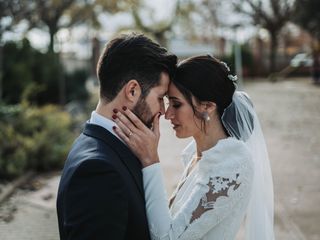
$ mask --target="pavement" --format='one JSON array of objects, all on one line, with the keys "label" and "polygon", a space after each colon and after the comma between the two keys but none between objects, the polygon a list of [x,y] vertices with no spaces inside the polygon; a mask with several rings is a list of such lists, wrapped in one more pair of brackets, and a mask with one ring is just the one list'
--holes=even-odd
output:
[{"label": "pavement", "polygon": [[[290,79],[272,83],[258,79],[255,81],[247,82],[244,88],[252,98],[259,116],[266,140],[269,152],[273,174],[275,197],[275,235],[277,240],[320,240],[320,186],[318,182],[320,178],[320,87],[313,85],[309,79]],[[38,176],[22,188],[18,189],[10,198],[0,206],[0,240],[59,240],[56,212],[55,208],[56,194],[59,181],[59,173],[51,173],[44,175]],[[191,139],[176,139],[169,122],[161,119],[161,137],[159,147],[159,153],[164,173],[166,186],[168,194],[172,192],[179,180],[182,169],[182,165],[179,160],[180,152]]]}]

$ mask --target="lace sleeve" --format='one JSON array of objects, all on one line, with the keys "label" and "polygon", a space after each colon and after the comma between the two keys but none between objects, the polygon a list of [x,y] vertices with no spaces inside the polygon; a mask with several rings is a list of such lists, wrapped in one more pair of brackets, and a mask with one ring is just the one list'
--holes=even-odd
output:
[{"label": "lace sleeve", "polygon": [[196,209],[192,212],[192,216],[190,220],[190,224],[195,220],[200,218],[204,213],[215,208],[215,203],[217,202],[218,198],[229,197],[228,192],[230,191],[229,190],[234,192],[238,189],[241,184],[241,183],[236,181],[238,180],[239,174],[236,174],[236,179],[232,179],[220,177],[210,178],[208,185],[207,183],[208,189],[209,187],[208,192],[205,193],[200,200],[198,205]]},{"label": "lace sleeve", "polygon": [[236,173],[228,174],[221,176],[207,176],[197,179],[194,183],[190,185],[192,189],[189,196],[182,204],[178,211],[172,216],[170,215],[167,202],[163,196],[161,198],[160,190],[163,186],[161,172],[153,171],[146,179],[144,173],[144,181],[155,181],[145,188],[146,193],[147,213],[150,231],[152,239],[157,240],[161,239],[172,240],[179,239],[183,240],[190,239],[201,239],[207,232],[218,224],[227,216],[233,213],[235,205],[243,200],[243,196],[248,196],[250,189],[246,174],[240,171]]}]

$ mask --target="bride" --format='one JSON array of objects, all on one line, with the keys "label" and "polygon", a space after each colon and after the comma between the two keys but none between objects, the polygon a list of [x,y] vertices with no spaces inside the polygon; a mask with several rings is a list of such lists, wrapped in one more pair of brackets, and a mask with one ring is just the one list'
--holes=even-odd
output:
[{"label": "bride", "polygon": [[185,168],[180,181],[169,202],[167,198],[157,151],[159,139],[159,117],[154,118],[153,128],[149,129],[128,109],[117,113],[116,122],[118,126],[114,130],[126,143],[141,161],[143,176],[147,214],[150,232],[152,239],[203,239],[234,240],[242,222],[245,221],[246,231],[246,239],[253,240],[273,240],[273,187],[270,166],[263,135],[252,103],[247,94],[243,92],[236,91],[236,76],[232,75],[227,65],[217,59],[210,56],[196,56],[183,61],[178,66],[176,76],[169,86],[168,93],[169,104],[164,117],[171,121],[177,137],[182,138],[193,137],[193,140],[182,153],[182,158]]}]

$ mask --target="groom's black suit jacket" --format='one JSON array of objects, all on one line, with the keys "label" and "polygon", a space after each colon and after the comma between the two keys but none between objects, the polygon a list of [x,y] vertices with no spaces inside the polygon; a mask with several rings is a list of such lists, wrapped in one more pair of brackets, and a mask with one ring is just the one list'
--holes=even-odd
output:
[{"label": "groom's black suit jacket", "polygon": [[139,240],[150,239],[149,234],[146,216],[144,194],[142,180],[141,165],[139,161],[128,148],[125,144],[107,130],[99,126],[87,123],[83,132],[75,142],[70,152],[64,167],[59,186],[57,202],[57,208],[60,236],[60,240],[96,240],[100,239],[107,240],[128,239]]}]

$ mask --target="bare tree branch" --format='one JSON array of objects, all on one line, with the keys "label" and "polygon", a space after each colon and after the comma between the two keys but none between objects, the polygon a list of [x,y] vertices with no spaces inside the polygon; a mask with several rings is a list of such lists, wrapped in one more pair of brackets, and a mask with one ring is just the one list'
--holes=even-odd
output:
[{"label": "bare tree branch", "polygon": [[132,8],[132,15],[134,19],[136,27],[144,32],[148,33],[154,36],[159,43],[163,45],[166,45],[166,41],[165,36],[166,33],[172,30],[173,25],[176,23],[177,19],[177,15],[179,15],[180,7],[180,0],[177,0],[174,8],[172,18],[171,16],[170,21],[164,21],[160,23],[162,24],[156,24],[152,26],[147,26],[142,20],[141,16],[139,15],[139,11],[142,6],[139,4],[134,5]]},{"label": "bare tree branch", "polygon": [[[287,22],[291,19],[293,10],[293,5],[291,4],[292,0],[281,0],[283,1],[275,0],[271,0],[262,2],[261,0],[257,1],[251,0],[242,0],[241,2],[235,1],[234,2],[235,9],[250,17],[252,20],[253,24],[257,25],[268,30],[270,37],[271,44],[270,49],[270,72],[275,72],[277,48],[278,44],[278,36],[281,30]],[[250,7],[250,10],[244,10],[243,4],[247,4],[248,7]],[[269,8],[265,6],[271,6]]]}]

